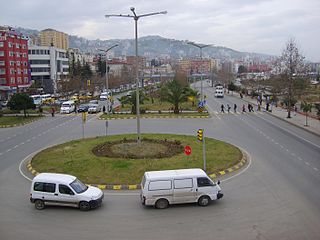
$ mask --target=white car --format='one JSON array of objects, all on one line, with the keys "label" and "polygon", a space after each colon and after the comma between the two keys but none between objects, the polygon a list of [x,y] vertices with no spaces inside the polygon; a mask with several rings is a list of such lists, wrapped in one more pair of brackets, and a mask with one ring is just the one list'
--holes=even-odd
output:
[{"label": "white car", "polygon": [[100,104],[90,104],[88,109],[88,113],[97,113],[101,111],[101,106],[98,105]]},{"label": "white car", "polygon": [[78,207],[81,210],[85,211],[100,206],[104,197],[103,193],[98,187],[87,186],[74,176],[65,174],[47,173],[40,173],[33,179],[31,187],[30,196],[30,201],[35,204],[35,208],[39,210],[44,209],[46,205],[58,205]]}]

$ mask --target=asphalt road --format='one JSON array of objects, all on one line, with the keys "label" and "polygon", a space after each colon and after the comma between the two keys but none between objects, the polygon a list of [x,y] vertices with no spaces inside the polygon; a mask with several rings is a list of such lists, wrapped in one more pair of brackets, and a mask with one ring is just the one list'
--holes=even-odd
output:
[{"label": "asphalt road", "polygon": [[[0,129],[0,239],[162,239],[320,239],[320,138],[288,124],[265,113],[237,114],[228,113],[220,114],[220,105],[237,103],[239,110],[242,103],[239,98],[227,97],[220,99],[213,98],[213,89],[205,86],[208,105],[213,117],[208,119],[141,119],[141,132],[176,133],[180,134],[195,135],[198,128],[204,128],[206,136],[216,138],[236,145],[246,150],[251,155],[251,164],[241,175],[224,179],[222,186],[225,196],[204,209],[195,204],[174,206],[164,210],[142,207],[139,201],[139,191],[123,192],[106,191],[104,203],[101,208],[87,212],[82,212],[77,209],[58,207],[49,207],[42,211],[37,211],[29,201],[30,182],[20,175],[18,168],[21,161],[31,153],[55,144],[82,137],[81,115],[49,117],[22,127],[6,129]],[[131,133],[136,132],[136,120],[131,120],[109,121],[108,134]],[[90,115],[85,130],[85,137],[105,135],[105,122],[96,119],[95,115]]]}]

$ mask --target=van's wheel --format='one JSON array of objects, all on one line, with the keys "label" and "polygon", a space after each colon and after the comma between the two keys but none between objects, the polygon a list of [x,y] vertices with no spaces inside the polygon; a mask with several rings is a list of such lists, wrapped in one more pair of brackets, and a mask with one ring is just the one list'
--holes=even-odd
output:
[{"label": "van's wheel", "polygon": [[35,208],[38,210],[43,210],[45,207],[44,201],[43,201],[39,199],[37,199],[36,201],[35,199],[34,205],[35,203]]},{"label": "van's wheel", "polygon": [[203,196],[199,198],[198,203],[200,206],[207,206],[210,202],[210,198],[207,196]]},{"label": "van's wheel", "polygon": [[79,204],[79,209],[83,211],[87,211],[90,210],[91,207],[90,206],[89,202],[83,201],[82,200]]},{"label": "van's wheel", "polygon": [[163,209],[167,208],[169,204],[168,200],[164,199],[160,199],[156,201],[155,206],[157,209]]}]

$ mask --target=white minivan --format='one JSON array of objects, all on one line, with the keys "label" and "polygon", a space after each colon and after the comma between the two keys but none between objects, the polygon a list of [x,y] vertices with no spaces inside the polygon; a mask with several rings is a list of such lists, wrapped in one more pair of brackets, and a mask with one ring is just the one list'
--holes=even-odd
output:
[{"label": "white minivan", "polygon": [[223,194],[219,185],[220,181],[214,183],[202,169],[181,169],[177,170],[151,171],[145,173],[142,179],[141,186],[141,201],[143,205],[150,206],[154,206],[160,209],[167,208],[169,204],[191,203],[196,202],[201,206],[207,206],[211,200],[216,200],[222,198]]},{"label": "white minivan", "polygon": [[99,188],[91,186],[87,186],[74,176],[69,175],[65,174],[47,173],[41,173],[34,177],[32,182],[30,194],[30,201],[35,204],[35,209],[41,210],[45,208],[45,205],[57,205],[78,207],[81,210],[85,211],[100,206],[104,197],[103,192]]},{"label": "white minivan", "polygon": [[72,112],[75,112],[75,102],[71,100],[69,101],[63,102],[60,108],[60,112],[61,114],[66,113],[68,114]]}]

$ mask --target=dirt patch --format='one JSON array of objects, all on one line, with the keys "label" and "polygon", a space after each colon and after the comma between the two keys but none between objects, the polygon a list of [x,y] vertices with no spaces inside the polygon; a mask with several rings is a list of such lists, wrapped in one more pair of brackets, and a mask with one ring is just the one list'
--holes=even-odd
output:
[{"label": "dirt patch", "polygon": [[97,146],[92,149],[93,154],[99,157],[125,158],[135,159],[154,158],[162,158],[171,157],[178,154],[183,153],[183,147],[179,141],[158,140],[143,138],[140,145],[137,144],[136,140],[132,139],[125,139],[118,141],[106,142]]}]

